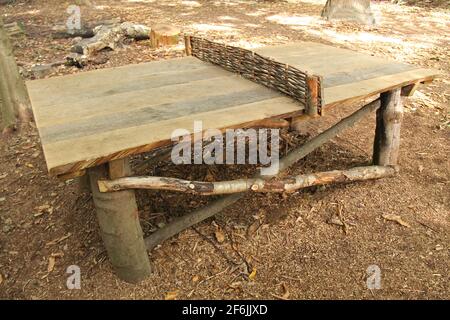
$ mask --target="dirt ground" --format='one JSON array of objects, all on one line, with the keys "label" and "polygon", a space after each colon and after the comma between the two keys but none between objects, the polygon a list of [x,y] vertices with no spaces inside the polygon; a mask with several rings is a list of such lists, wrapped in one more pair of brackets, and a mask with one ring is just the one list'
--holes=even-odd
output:
[{"label": "dirt ground", "polygon": [[[314,0],[292,1],[173,1],[132,0],[114,1],[90,0],[91,6],[81,3],[82,20],[91,22],[118,17],[124,20],[148,25],[171,22],[185,31],[249,48],[303,40],[317,41],[421,66],[439,69],[443,76],[431,84],[420,88],[413,97],[406,99],[400,158],[401,172],[397,177],[377,181],[306,189],[287,197],[280,195],[249,195],[214,218],[183,232],[149,253],[155,272],[138,286],[119,281],[112,271],[98,233],[94,210],[89,194],[79,192],[76,180],[63,182],[48,176],[36,128],[32,128],[0,144],[0,299],[162,299],[166,298],[189,299],[449,299],[450,241],[450,124],[449,120],[450,54],[450,13],[443,0],[438,7],[393,4],[377,1],[373,6],[378,23],[375,27],[364,27],[342,22],[328,23],[318,17],[325,1]],[[27,34],[14,40],[16,58],[28,78],[33,64],[61,60],[70,51],[71,39],[52,39],[52,27],[67,20],[66,8],[73,2],[49,0],[16,1],[14,5],[0,6],[7,22],[19,21],[24,24]],[[331,141],[297,164],[290,172],[297,173],[344,168],[371,163],[374,120],[373,115]],[[203,205],[208,199],[167,192],[139,192],[140,215],[145,232],[149,233],[173,218]],[[127,44],[123,48],[102,53],[107,63],[90,64],[83,69],[64,66],[57,67],[50,76],[167,58],[184,54],[181,47],[153,51],[146,40]],[[248,176],[254,168],[235,166],[230,167],[176,166],[163,162],[150,168],[149,173],[196,179]],[[290,133],[296,145],[355,109],[356,106],[335,109],[317,123],[305,124],[304,135]],[[77,264],[81,269],[81,290],[68,290],[66,268]],[[367,269],[371,264],[381,268],[381,289],[369,290],[366,285]],[[340,209],[349,229],[346,235],[341,226],[330,223]],[[410,227],[383,219],[384,214],[398,214]],[[224,237],[223,243],[214,235],[219,228]]]}]

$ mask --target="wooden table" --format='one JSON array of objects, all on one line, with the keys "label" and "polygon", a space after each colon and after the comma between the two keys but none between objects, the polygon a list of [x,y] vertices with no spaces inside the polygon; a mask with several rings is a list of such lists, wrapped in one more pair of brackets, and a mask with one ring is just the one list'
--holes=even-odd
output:
[{"label": "wooden table", "polygon": [[[257,126],[265,119],[274,118],[290,119],[304,114],[304,107],[293,99],[275,91],[244,79],[217,66],[201,61],[194,57],[184,57],[178,59],[159,61],[93,71],[41,80],[28,81],[27,85],[48,168],[50,174],[66,178],[84,174],[86,168],[92,168],[90,175],[103,238],[113,265],[121,278],[134,283],[147,275],[150,269],[143,244],[139,221],[136,213],[133,221],[121,215],[110,215],[119,212],[137,212],[133,191],[120,191],[122,205],[118,205],[110,194],[100,194],[95,183],[98,179],[121,177],[130,174],[126,159],[130,155],[146,152],[169,143],[172,131],[178,128],[185,128],[192,132],[194,119],[203,121],[203,129],[214,128],[220,129]],[[377,123],[378,136],[383,136],[386,115],[393,112],[398,115],[401,108],[400,94],[405,95],[411,94],[420,83],[429,82],[437,75],[436,71],[390,61],[352,51],[316,43],[298,43],[289,45],[262,48],[255,51],[306,71],[323,76],[324,90],[324,111],[329,112],[343,104],[352,103],[381,93],[381,112]],[[117,238],[116,234],[129,229],[134,230],[126,241]],[[379,137],[385,145],[389,137]],[[124,230],[117,230],[117,225],[122,225]]]},{"label": "wooden table", "polygon": [[[202,120],[204,128],[226,128],[238,126],[249,126],[265,118],[278,117],[288,118],[303,113],[303,106],[290,98],[240,77],[221,68],[199,60],[194,57],[186,57],[177,59],[99,70],[41,80],[29,81],[27,84],[49,171],[53,175],[67,174],[129,155],[145,152],[169,142],[172,131],[177,127],[192,130],[193,120]],[[354,102],[378,93],[430,80],[436,75],[435,71],[389,61],[351,51],[315,43],[260,48],[257,52],[323,76],[325,85],[324,91],[325,111],[342,103]]]}]

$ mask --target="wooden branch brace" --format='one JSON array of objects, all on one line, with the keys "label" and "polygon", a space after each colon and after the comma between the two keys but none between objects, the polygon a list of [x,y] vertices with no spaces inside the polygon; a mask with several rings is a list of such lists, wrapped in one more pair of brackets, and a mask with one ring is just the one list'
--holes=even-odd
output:
[{"label": "wooden branch brace", "polygon": [[383,166],[368,166],[364,167],[358,167],[347,170],[339,170],[294,176],[279,180],[266,180],[259,178],[231,180],[232,181],[209,182],[192,181],[174,178],[158,177],[128,177],[111,180],[99,180],[98,184],[100,192],[108,192],[131,189],[139,189],[166,190],[184,192],[200,195],[212,195],[238,193],[249,191],[265,193],[272,192],[293,192],[299,189],[312,186],[336,183],[340,183],[378,179],[394,175],[396,171],[395,167]]}]

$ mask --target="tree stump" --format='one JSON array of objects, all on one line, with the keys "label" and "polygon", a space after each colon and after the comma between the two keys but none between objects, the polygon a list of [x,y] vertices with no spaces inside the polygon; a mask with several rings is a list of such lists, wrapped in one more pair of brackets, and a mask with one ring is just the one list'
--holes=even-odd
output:
[{"label": "tree stump", "polygon": [[160,24],[152,27],[150,35],[151,45],[152,48],[158,48],[164,46],[169,46],[178,44],[179,38],[181,32],[179,28],[170,25]]},{"label": "tree stump", "polygon": [[102,238],[112,265],[119,278],[130,283],[137,283],[150,275],[151,271],[149,259],[144,241],[139,219],[137,206],[134,191],[122,191],[115,193],[100,193],[97,181],[107,178],[115,178],[127,176],[131,173],[129,167],[128,160],[115,160],[106,165],[101,165],[88,170],[91,188]]},{"label": "tree stump", "polygon": [[371,10],[370,5],[370,0],[327,0],[327,1],[322,11],[321,16],[329,20],[340,19],[345,20],[349,20],[357,22],[364,24],[372,25],[375,23],[375,19]]},{"label": "tree stump", "polygon": [[400,131],[403,114],[403,107],[401,95],[401,88],[382,93],[380,98],[381,102],[381,106],[377,111],[375,136],[373,152],[373,161],[375,165],[388,166],[393,166],[397,165],[399,152],[400,140]]}]

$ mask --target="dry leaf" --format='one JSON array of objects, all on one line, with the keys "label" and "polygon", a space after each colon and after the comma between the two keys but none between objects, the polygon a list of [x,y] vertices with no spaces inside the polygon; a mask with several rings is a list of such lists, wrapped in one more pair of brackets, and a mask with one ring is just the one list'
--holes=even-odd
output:
[{"label": "dry leaf", "polygon": [[387,220],[396,222],[401,225],[408,228],[410,227],[409,223],[405,222],[399,215],[389,214],[386,214],[382,215],[382,217]]},{"label": "dry leaf", "polygon": [[178,292],[179,291],[171,291],[167,292],[165,296],[165,300],[175,300],[177,296]]},{"label": "dry leaf", "polygon": [[249,279],[252,281],[255,279],[257,270],[255,269],[257,268],[253,268],[252,272],[249,274]]},{"label": "dry leaf", "polygon": [[49,258],[47,270],[48,272],[52,272],[54,269],[55,264],[56,260],[56,257],[52,256],[49,257]]},{"label": "dry leaf", "polygon": [[215,232],[215,235],[216,239],[219,243],[223,243],[225,240],[225,236],[221,228],[219,227],[218,227]]},{"label": "dry leaf", "polygon": [[198,282],[200,278],[198,277],[200,276],[196,275],[192,278],[192,282],[196,283],[197,282]]}]

